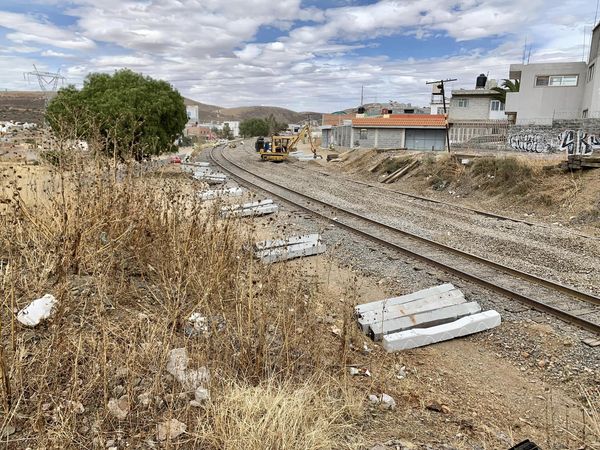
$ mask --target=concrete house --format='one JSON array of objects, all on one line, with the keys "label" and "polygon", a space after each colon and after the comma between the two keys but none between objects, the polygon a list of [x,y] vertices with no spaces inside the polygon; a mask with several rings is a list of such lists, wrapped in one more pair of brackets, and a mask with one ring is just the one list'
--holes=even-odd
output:
[{"label": "concrete house", "polygon": [[359,117],[344,121],[343,125],[337,126],[326,125],[322,127],[322,146],[327,148],[331,145],[344,148],[393,149],[426,150],[433,151],[446,150],[446,119],[444,115],[415,114],[398,114],[380,117]]},{"label": "concrete house", "polygon": [[510,66],[509,78],[520,80],[520,92],[507,94],[506,113],[511,116],[517,125],[550,125],[557,120],[567,120],[591,118],[600,118],[600,83],[597,72],[600,48],[600,24],[594,27],[588,62],[541,63],[533,64],[514,64]]},{"label": "concrete house", "polygon": [[450,102],[451,107],[448,115],[449,129],[449,136],[451,144],[478,143],[496,143],[504,142],[508,125],[505,113],[505,104],[495,98],[498,93],[491,88],[497,87],[497,81],[488,79],[483,73],[476,78],[475,89],[463,89],[453,90]]}]

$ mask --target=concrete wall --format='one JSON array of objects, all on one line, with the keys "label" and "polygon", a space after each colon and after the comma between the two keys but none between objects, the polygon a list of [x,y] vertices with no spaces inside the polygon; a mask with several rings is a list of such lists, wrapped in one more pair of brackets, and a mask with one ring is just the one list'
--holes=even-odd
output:
[{"label": "concrete wall", "polygon": [[[490,97],[470,96],[461,96],[454,91],[453,92],[453,96],[451,102],[451,108],[449,114],[449,120],[488,120],[490,112]],[[458,107],[459,99],[464,99],[468,100],[468,107]]]},{"label": "concrete wall", "polygon": [[507,144],[508,148],[516,151],[532,153],[559,153],[588,155],[592,153],[600,153],[600,119],[581,119],[579,120],[556,120],[552,125],[546,126],[541,125],[515,126],[511,127],[508,133]]},{"label": "concrete wall", "polygon": [[[353,142],[354,144],[358,143],[358,147],[363,148],[392,149],[397,149],[404,148],[404,142],[405,130],[401,128],[363,128],[355,127],[353,130]],[[361,140],[361,130],[366,130],[366,135]],[[362,133],[364,136],[365,132]]]},{"label": "concrete wall", "polygon": [[[550,63],[521,65],[510,65],[510,78],[520,79],[520,92],[512,93],[507,93],[506,112],[517,113],[516,125],[551,125],[554,119],[574,119],[581,118],[583,97],[586,89],[587,64],[582,62],[573,63]],[[546,75],[579,75],[578,86],[569,87],[547,86],[539,87],[535,85],[536,76],[543,76]]]},{"label": "concrete wall", "polygon": [[[588,75],[586,78],[586,83],[582,106],[582,110],[587,110],[588,117],[600,118],[600,26],[595,28],[592,36],[592,40],[588,62]],[[594,66],[593,75],[590,80],[590,67]]]}]

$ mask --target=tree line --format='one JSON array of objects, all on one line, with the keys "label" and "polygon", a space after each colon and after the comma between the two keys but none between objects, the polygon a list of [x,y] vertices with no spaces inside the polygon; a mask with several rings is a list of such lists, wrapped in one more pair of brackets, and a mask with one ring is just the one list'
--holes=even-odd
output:
[{"label": "tree line", "polygon": [[278,122],[271,113],[267,118],[253,118],[245,120],[240,123],[240,134],[245,137],[270,136],[278,133],[281,131],[286,130],[288,126],[286,123]]}]

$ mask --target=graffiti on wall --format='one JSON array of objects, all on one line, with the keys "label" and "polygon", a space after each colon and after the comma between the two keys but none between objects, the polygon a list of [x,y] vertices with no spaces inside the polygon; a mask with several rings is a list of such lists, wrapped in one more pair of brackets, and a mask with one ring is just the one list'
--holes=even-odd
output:
[{"label": "graffiti on wall", "polygon": [[558,141],[559,139],[559,150],[564,151],[569,155],[587,155],[592,154],[596,150],[600,150],[600,137],[596,135],[590,134],[580,130],[575,131],[571,130],[567,130],[559,134]]},{"label": "graffiti on wall", "polygon": [[534,153],[548,153],[553,151],[552,143],[547,141],[546,137],[542,134],[538,134],[531,132],[522,132],[508,137],[508,145],[515,150]]},{"label": "graffiti on wall", "polygon": [[508,137],[508,143],[511,148],[518,151],[533,153],[549,153],[564,152],[568,155],[587,155],[591,154],[595,151],[600,151],[600,135],[592,134],[586,132],[582,130],[565,130],[554,137],[549,133],[543,133],[531,131],[526,131],[515,134]]}]

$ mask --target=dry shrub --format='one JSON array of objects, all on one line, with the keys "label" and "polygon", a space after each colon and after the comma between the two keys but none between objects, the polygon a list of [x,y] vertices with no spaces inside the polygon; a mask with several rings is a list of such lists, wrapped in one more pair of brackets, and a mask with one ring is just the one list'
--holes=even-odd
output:
[{"label": "dry shrub", "polygon": [[482,187],[497,192],[514,195],[525,195],[536,185],[535,178],[540,175],[533,165],[529,164],[528,161],[514,157],[509,156],[507,157],[490,157],[476,158],[471,169],[472,176],[477,180]]},{"label": "dry shrub", "polygon": [[429,155],[423,159],[421,173],[427,176],[429,184],[436,190],[443,190],[451,183],[459,182],[464,172],[464,166],[457,163],[455,159],[448,155],[444,155],[438,158],[432,155]]},{"label": "dry shrub", "polygon": [[202,424],[199,440],[204,448],[243,450],[280,449],[284,448],[295,449],[359,448],[361,443],[355,440],[356,431],[353,425],[361,410],[361,396],[352,394],[336,386],[333,381],[312,377],[304,384],[298,386],[290,383],[277,384],[269,382],[255,386],[235,383],[224,387],[224,394],[208,407],[206,422]]},{"label": "dry shrub", "polygon": [[405,166],[409,164],[413,161],[413,158],[409,156],[401,156],[399,157],[390,157],[385,159],[375,168],[374,172],[379,173],[385,173],[390,174]]},{"label": "dry shrub", "polygon": [[[4,420],[19,430],[3,441],[13,447],[91,448],[104,446],[106,439],[121,439],[119,446],[139,446],[156,439],[156,424],[173,417],[188,424],[188,436],[195,436],[194,424],[201,411],[189,405],[191,395],[164,370],[170,349],[185,347],[190,355],[190,367],[207,366],[216,381],[234,390],[222,389],[223,407],[228,408],[255,386],[272,386],[255,392],[282,399],[284,406],[296,407],[301,398],[312,398],[314,408],[325,411],[335,399],[331,390],[329,397],[310,397],[305,380],[313,374],[340,373],[339,363],[325,358],[329,346],[313,307],[317,283],[285,271],[285,265],[266,267],[255,262],[247,249],[252,237],[251,223],[218,218],[218,208],[201,208],[189,184],[153,173],[151,177],[138,165],[110,171],[82,164],[75,172],[64,171],[59,169],[47,178],[4,180],[3,191],[11,199],[0,219],[1,330],[7,386],[0,390],[4,404]],[[46,293],[53,293],[60,303],[52,319],[30,330],[16,321],[14,312]],[[208,329],[202,334],[186,332],[186,320],[193,311],[208,317]],[[108,400],[120,398],[129,404],[128,416],[122,421],[107,412]],[[299,430],[322,430],[321,422],[297,426]],[[27,196],[25,185],[46,196]],[[216,398],[209,414],[218,414],[220,400]],[[278,382],[284,385],[281,395],[274,392]],[[299,420],[314,417],[309,414],[292,416]],[[215,434],[210,442],[227,441]],[[309,449],[314,441],[308,438],[303,441]],[[337,415],[327,409],[330,418]],[[339,393],[342,406],[345,397]]]}]

